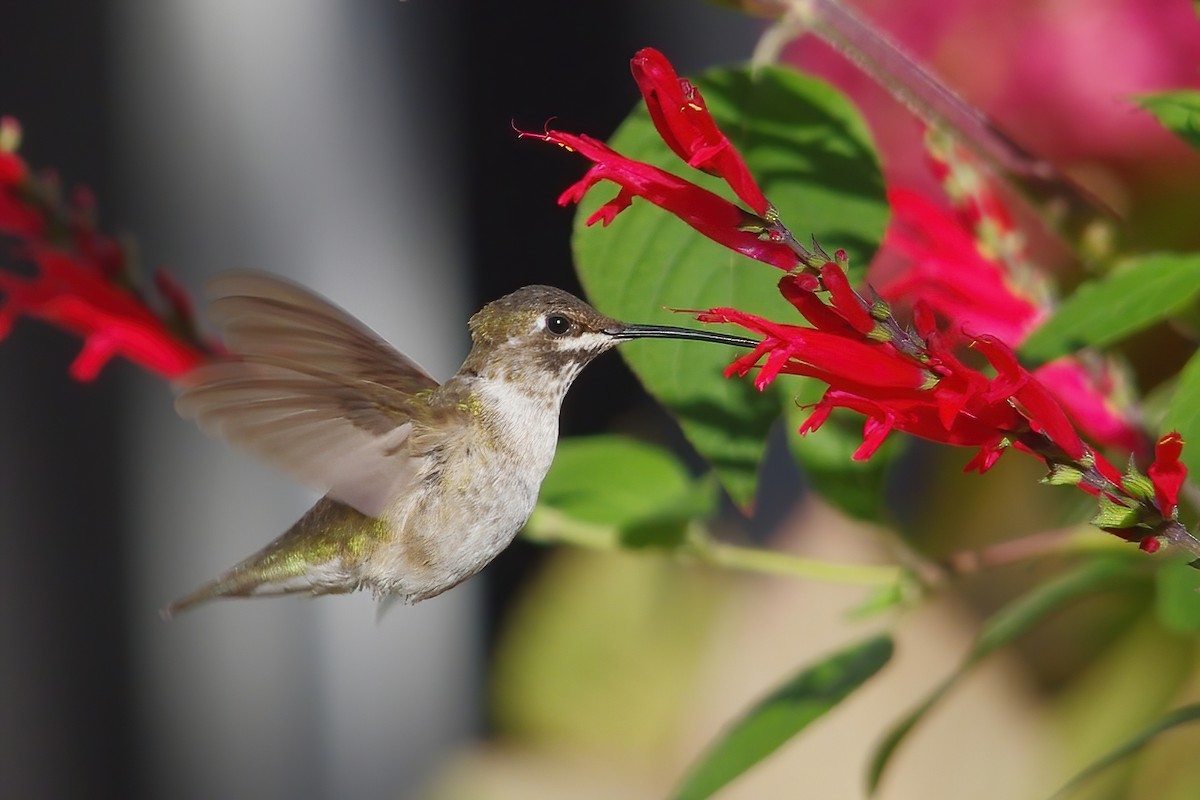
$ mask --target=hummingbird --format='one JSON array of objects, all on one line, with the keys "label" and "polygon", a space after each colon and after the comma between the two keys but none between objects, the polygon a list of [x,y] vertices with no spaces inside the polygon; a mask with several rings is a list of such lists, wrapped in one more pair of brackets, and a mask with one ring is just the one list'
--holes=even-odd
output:
[{"label": "hummingbird", "polygon": [[473,346],[459,370],[442,384],[353,316],[301,286],[265,273],[241,271],[221,274],[209,282],[210,316],[220,329],[229,353],[182,376],[175,408],[206,432],[245,450],[325,494],[295,524],[256,553],[163,609],[165,618],[210,599],[303,593],[322,595],[369,589],[377,599],[413,603],[436,596],[473,576],[507,547],[529,518],[557,447],[560,406],[572,382],[590,361],[621,342],[641,338],[687,339],[754,348],[754,340],[715,332],[656,325],[626,324],[604,315],[570,293],[547,286],[526,286],[486,305],[468,321]]}]

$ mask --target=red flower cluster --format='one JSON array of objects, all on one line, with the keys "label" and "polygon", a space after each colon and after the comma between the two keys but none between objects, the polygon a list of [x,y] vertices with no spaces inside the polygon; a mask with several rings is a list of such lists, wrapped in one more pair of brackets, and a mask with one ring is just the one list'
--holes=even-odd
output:
[{"label": "red flower cluster", "polygon": [[[671,212],[708,237],[753,258],[789,270],[778,288],[810,325],[782,324],[731,308],[715,308],[698,314],[700,321],[738,324],[764,337],[756,348],[730,365],[726,374],[746,375],[757,366],[755,385],[763,389],[781,374],[805,375],[823,381],[829,387],[800,428],[801,433],[817,430],[835,408],[847,408],[866,416],[863,441],[853,458],[868,460],[893,429],[938,442],[977,449],[965,469],[985,473],[1010,446],[1040,457],[1051,470],[1046,482],[1075,485],[1099,498],[1101,509],[1092,522],[1153,552],[1164,537],[1200,556],[1200,543],[1176,519],[1178,494],[1186,472],[1179,458],[1183,440],[1175,433],[1162,437],[1147,478],[1132,467],[1123,475],[1086,444],[1050,389],[1021,364],[1003,336],[968,333],[979,323],[996,325],[1014,342],[1024,336],[1046,312],[1041,305],[1009,288],[1009,275],[980,252],[977,241],[955,221],[912,193],[894,192],[891,198],[904,227],[889,236],[918,263],[911,273],[887,288],[912,300],[914,332],[899,324],[883,297],[867,302],[848,284],[845,254],[808,253],[798,243],[754,181],[742,159],[708,113],[698,89],[679,79],[663,55],[647,48],[633,59],[633,71],[657,130],[671,149],[691,166],[722,177],[750,211],[650,165],[629,160],[590,137],[548,130],[541,138],[579,152],[594,162],[585,177],[561,195],[560,204],[577,201],[601,179],[618,183],[621,192],[587,221],[608,223],[639,196]],[[962,207],[969,226],[991,234],[1002,258],[1017,258],[1011,221],[998,197],[987,191],[967,195]],[[955,353],[963,344],[983,357],[990,371],[968,365]],[[938,316],[951,321],[950,329],[938,328]]]},{"label": "red flower cluster", "polygon": [[19,315],[33,316],[79,335],[85,347],[69,368],[73,378],[91,381],[112,357],[120,355],[166,377],[174,379],[204,359],[208,350],[195,335],[191,307],[185,293],[164,273],[156,273],[156,284],[169,309],[166,319],[153,312],[141,295],[132,289],[125,250],[113,239],[98,232],[94,223],[94,204],[89,193],[77,190],[68,204],[62,201],[54,178],[34,176],[16,152],[20,136],[18,124],[8,117],[0,120],[0,243],[9,245],[5,260],[30,262],[38,274],[30,277],[0,269],[0,339],[5,337]]},{"label": "red flower cluster", "polygon": [[868,306],[850,287],[840,264],[828,261],[816,273],[789,275],[780,282],[780,290],[814,328],[782,326],[734,309],[713,309],[699,316],[705,322],[733,322],[765,336],[757,349],[731,364],[727,373],[745,375],[762,359],[763,363],[755,382],[762,389],[782,372],[816,377],[830,386],[801,427],[802,434],[818,429],[835,407],[849,408],[867,417],[863,443],[853,456],[860,461],[871,457],[892,430],[900,430],[927,439],[952,445],[979,448],[966,469],[986,472],[1009,446],[1021,445],[1028,449],[1037,436],[1054,445],[1053,458],[1075,460],[1082,458],[1086,449],[1071,423],[1048,391],[1019,364],[1013,351],[992,335],[975,337],[971,344],[997,372],[993,378],[961,362],[934,323],[933,313],[921,304],[915,310],[916,337],[899,328],[882,300]]}]

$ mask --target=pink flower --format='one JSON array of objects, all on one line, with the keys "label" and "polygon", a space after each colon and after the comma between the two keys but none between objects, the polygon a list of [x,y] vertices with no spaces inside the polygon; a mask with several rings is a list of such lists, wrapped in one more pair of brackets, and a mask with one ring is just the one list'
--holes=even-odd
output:
[{"label": "pink flower", "polygon": [[[890,278],[875,282],[882,296],[897,304],[924,304],[946,322],[948,337],[969,344],[972,331],[984,331],[1015,348],[1051,313],[1047,300],[1040,298],[1039,279],[1022,260],[1006,207],[981,175],[975,174],[969,182],[976,192],[961,196],[957,214],[943,209],[915,192],[897,188],[888,192],[894,215],[883,245],[908,259],[904,267]],[[1094,442],[1142,453],[1147,439],[1128,412],[1115,402],[1117,377],[1111,365],[1098,359],[1064,358],[1036,369],[1037,380],[1052,393],[1082,431]],[[1007,259],[985,254],[981,236],[989,237],[992,250],[1008,247]],[[961,163],[954,165],[961,172],[971,168]]]},{"label": "pink flower", "polygon": [[915,192],[903,189],[892,189],[887,193],[894,217],[885,237],[884,246],[905,257],[908,265],[891,279],[875,283],[880,294],[894,303],[924,302],[942,318],[952,323],[952,335],[963,328],[986,331],[1012,344],[1019,343],[1048,313],[1028,298],[1020,295],[1010,283],[1002,267],[982,254],[971,231],[963,227],[956,217]]},{"label": "pink flower", "polygon": [[1116,401],[1118,376],[1112,363],[1104,358],[1087,359],[1081,356],[1065,357],[1046,364],[1033,371],[1040,382],[1050,390],[1080,429],[1091,441],[1141,455],[1147,452],[1147,436],[1131,418],[1129,412]]},{"label": "pink flower", "polygon": [[[863,2],[851,4],[872,25],[939,75],[955,93],[972,103],[1026,149],[1047,158],[1070,174],[1106,176],[1094,189],[1121,185],[1120,196],[1158,194],[1168,185],[1196,185],[1197,161],[1186,157],[1186,149],[1147,114],[1135,112],[1131,97],[1169,87],[1199,87],[1200,31],[1191,2],[1134,0],[1059,0],[1055,2],[986,3],[975,0],[907,0],[903,3]],[[889,181],[929,192],[935,188],[921,159],[921,133],[911,111],[851,62],[810,36],[798,38],[784,54],[784,61],[827,80],[849,95],[870,123]]]}]

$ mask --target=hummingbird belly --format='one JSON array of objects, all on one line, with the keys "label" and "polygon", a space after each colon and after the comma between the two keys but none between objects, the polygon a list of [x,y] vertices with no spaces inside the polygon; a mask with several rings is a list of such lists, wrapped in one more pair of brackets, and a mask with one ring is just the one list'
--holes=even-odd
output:
[{"label": "hummingbird belly", "polygon": [[378,563],[369,565],[370,582],[380,593],[402,595],[407,602],[415,602],[440,594],[477,573],[507,547],[532,513],[542,474],[533,479],[496,451],[473,456],[441,471],[430,479],[438,483],[436,490],[417,493],[398,521],[399,535],[394,543],[383,549]]},{"label": "hummingbird belly", "polygon": [[[472,420],[474,431],[442,443],[438,453],[427,456],[419,480],[422,485],[397,510],[395,522],[399,534],[395,545],[382,560],[372,582],[381,592],[400,594],[412,603],[441,593],[474,575],[506,548],[528,519],[536,503],[539,488],[553,458],[558,436],[557,399],[521,390],[506,381],[480,379],[474,388],[485,401],[479,405],[489,410]],[[548,399],[555,413],[547,414]]]}]

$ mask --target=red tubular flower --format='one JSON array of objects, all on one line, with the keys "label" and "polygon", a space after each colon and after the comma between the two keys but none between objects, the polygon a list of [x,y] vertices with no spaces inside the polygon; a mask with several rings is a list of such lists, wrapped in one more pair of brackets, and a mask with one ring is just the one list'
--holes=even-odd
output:
[{"label": "red tubular flower", "polygon": [[824,303],[815,292],[821,285],[811,273],[803,272],[790,275],[779,282],[778,287],[784,298],[790,302],[813,327],[830,332],[838,331],[857,338],[855,328],[845,317],[835,305]]},{"label": "red tubular flower", "polygon": [[1014,352],[998,339],[991,336],[981,336],[974,339],[974,344],[998,372],[997,378],[993,380],[987,399],[994,403],[1000,401],[1015,403],[1023,415],[1033,423],[1034,429],[1043,434],[1059,447],[1073,460],[1079,460],[1084,454],[1085,448],[1083,443],[1070,420],[1046,388],[1040,384],[1032,374],[1020,365]]},{"label": "red tubular flower", "polygon": [[844,320],[859,334],[869,334],[876,328],[876,324],[864,302],[852,288],[845,273],[836,263],[828,262],[819,268],[821,284],[830,294],[831,305]]},{"label": "red tubular flower", "polygon": [[1173,431],[1160,438],[1156,445],[1155,460],[1146,471],[1154,487],[1155,498],[1163,517],[1169,519],[1174,518],[1177,512],[1178,495],[1186,479],[1187,469],[1180,458],[1184,442],[1180,434]]},{"label": "red tubular flower", "polygon": [[80,381],[93,380],[109,360],[119,354],[165,377],[175,378],[208,357],[205,349],[193,335],[190,305],[183,290],[163,275],[156,281],[172,310],[172,324],[168,324],[126,283],[127,267],[124,251],[117,242],[94,228],[94,201],[87,190],[74,190],[69,204],[62,202],[56,183],[35,177],[15,151],[19,140],[19,126],[8,118],[0,120],[0,233],[12,238],[11,254],[32,264],[37,273],[30,277],[0,269],[0,340],[7,334],[18,317],[24,315],[40,319],[81,336],[85,346],[70,367],[70,375]]},{"label": "red tubular flower", "polygon": [[766,339],[750,354],[735,361],[726,372],[745,376],[762,355],[768,357],[755,382],[761,390],[780,373],[803,375],[817,378],[831,385],[860,395],[889,390],[918,390],[929,384],[934,377],[917,363],[897,357],[890,345],[881,345],[842,335],[838,332],[774,323],[757,316],[729,308],[715,308],[698,315],[700,321],[734,323],[763,335]]},{"label": "red tubular flower", "polygon": [[85,341],[83,349],[70,368],[71,377],[83,381],[93,380],[112,356],[121,355],[165,377],[175,378],[201,362],[205,356],[199,349],[176,338],[158,317],[130,292],[107,281],[88,264],[62,252],[37,246],[30,254],[40,273],[35,278],[27,278],[0,271],[0,292],[5,297],[0,309],[0,339],[7,333],[17,315],[23,314],[39,318],[78,335]]},{"label": "red tubular flower", "polygon": [[679,78],[673,67],[663,54],[654,48],[644,48],[637,53],[631,62],[632,73],[641,91],[652,120],[662,139],[689,166],[724,179],[739,198],[759,216],[767,216],[771,206],[752,176],[740,154],[716,125],[699,90],[688,81]]},{"label": "red tubular flower", "polygon": [[587,220],[589,226],[600,220],[606,226],[637,197],[641,197],[675,215],[704,235],[733,250],[783,269],[790,269],[798,264],[798,256],[785,244],[764,238],[759,232],[763,226],[763,221],[729,201],[705,189],[654,166],[626,158],[593,137],[548,130],[545,134],[531,134],[578,152],[595,162],[582,179],[562,193],[558,201],[561,206],[581,200],[588,190],[601,180],[609,180],[621,187],[620,192]]},{"label": "red tubular flower", "polygon": [[800,250],[789,244],[770,204],[754,180],[740,154],[719,129],[697,88],[679,77],[667,59],[659,51],[646,47],[635,56],[630,64],[656,129],[667,145],[690,166],[722,178],[750,211],[690,182],[654,166],[626,158],[599,141],[587,136],[549,130],[541,134],[519,133],[559,144],[594,161],[594,166],[559,198],[560,205],[579,201],[589,189],[603,179],[619,184],[621,191],[586,222],[590,225],[601,220],[606,226],[638,196],[676,215],[706,236],[731,249],[788,271],[800,264]]},{"label": "red tubular flower", "polygon": [[897,430],[922,438],[949,445],[980,448],[979,453],[965,466],[964,471],[987,471],[1009,445],[1005,430],[990,422],[978,419],[968,414],[955,415],[948,425],[944,423],[936,397],[921,397],[915,394],[886,396],[878,393],[869,396],[830,387],[798,430],[802,434],[817,430],[834,408],[845,408],[865,416],[863,444],[853,455],[854,460],[868,460],[892,430]]},{"label": "red tubular flower", "polygon": [[1014,447],[1042,459],[1051,470],[1046,482],[1074,485],[1101,500],[1093,523],[1152,554],[1166,540],[1200,557],[1200,542],[1176,521],[1178,494],[1187,475],[1180,458],[1183,442],[1177,432],[1161,438],[1146,480],[1131,466],[1126,476],[1084,443],[1070,418],[1047,387],[1020,364],[1013,350],[995,336],[983,335],[966,338],[972,349],[983,355],[995,373],[993,377],[960,361],[953,352],[953,341],[938,328],[933,310],[919,301],[912,310],[916,335],[899,326],[884,303],[869,307],[848,285],[837,264],[829,263],[780,280],[780,291],[815,328],[785,325],[732,309],[717,308],[698,314],[700,321],[735,323],[764,337],[753,351],[732,363],[725,373],[743,375],[758,366],[755,384],[761,391],[784,372],[821,379],[829,386],[798,429],[801,435],[818,430],[836,407],[864,415],[862,442],[851,457],[857,461],[871,458],[893,430],[941,443],[977,449],[963,470],[987,472],[1007,450]]}]

